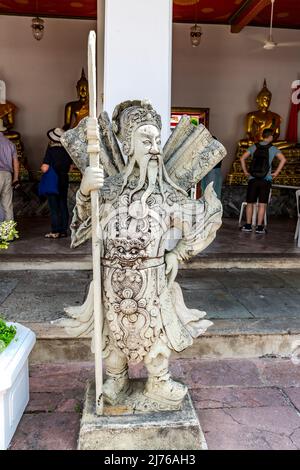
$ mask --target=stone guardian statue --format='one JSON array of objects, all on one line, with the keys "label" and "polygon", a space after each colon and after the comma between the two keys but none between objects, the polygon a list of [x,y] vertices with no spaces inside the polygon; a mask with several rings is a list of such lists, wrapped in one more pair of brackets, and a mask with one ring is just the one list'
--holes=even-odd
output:
[{"label": "stone guardian statue", "polygon": [[[91,237],[91,191],[97,190],[99,195],[99,217],[102,230],[102,299],[104,316],[103,335],[104,354],[107,378],[103,387],[104,402],[111,405],[120,404],[132,397],[138,410],[179,410],[188,389],[185,385],[172,379],[169,370],[169,360],[172,351],[180,352],[193,344],[193,339],[204,333],[212,323],[204,319],[205,313],[185,306],[180,285],[175,282],[179,262],[186,261],[206,248],[214,239],[221,224],[222,212],[221,204],[210,184],[200,200],[189,199],[188,191],[197,182],[226,155],[226,150],[208,131],[203,125],[195,128],[187,116],[183,117],[162,151],[161,144],[161,119],[148,101],[124,101],[115,108],[111,123],[106,113],[101,113],[98,121],[101,147],[100,160],[106,176],[103,182],[103,171],[88,166],[86,120],[82,120],[77,127],[65,133],[62,140],[64,145],[83,175],[80,187],[77,193],[72,224],[72,248],[79,246]],[[93,282],[84,306],[70,307],[65,310],[72,319],[61,321],[71,336],[80,336],[93,331]],[[144,363],[148,373],[148,378],[142,391],[137,395],[128,374],[128,363]]]}]

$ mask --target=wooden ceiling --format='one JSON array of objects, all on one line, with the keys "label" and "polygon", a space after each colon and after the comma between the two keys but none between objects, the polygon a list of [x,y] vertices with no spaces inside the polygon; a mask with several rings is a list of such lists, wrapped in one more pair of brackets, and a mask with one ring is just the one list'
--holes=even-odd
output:
[{"label": "wooden ceiling", "polygon": [[[192,23],[196,21],[201,24],[227,24],[231,26],[233,32],[239,32],[245,25],[265,26],[269,26],[270,16],[271,0],[173,0],[173,21],[183,23]],[[0,0],[0,14],[27,16],[55,17],[89,19],[96,19],[97,13],[97,0]],[[274,23],[274,27],[293,28],[300,29],[300,0],[275,0]]]},{"label": "wooden ceiling", "polygon": [[[173,0],[173,22],[190,23],[196,21],[201,24],[225,24],[232,25],[233,32],[238,32],[238,29],[247,25],[262,26],[269,26],[271,9],[271,0]],[[300,29],[300,0],[275,0],[274,9],[274,27],[293,28]]]},{"label": "wooden ceiling", "polygon": [[52,17],[72,18],[89,19],[96,19],[97,13],[97,0],[0,0],[0,14],[6,14],[24,16],[31,16]]}]

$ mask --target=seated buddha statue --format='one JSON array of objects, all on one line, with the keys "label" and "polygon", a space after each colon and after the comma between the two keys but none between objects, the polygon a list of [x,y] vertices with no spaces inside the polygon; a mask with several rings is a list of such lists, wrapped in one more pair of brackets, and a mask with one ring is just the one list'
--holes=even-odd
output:
[{"label": "seated buddha statue", "polygon": [[89,115],[89,103],[88,86],[88,82],[85,76],[84,69],[82,69],[82,74],[76,86],[77,90],[78,100],[67,103],[65,107],[65,117],[64,130],[76,127],[81,120]]},{"label": "seated buddha statue", "polygon": [[13,130],[14,125],[15,121],[15,115],[17,108],[14,104],[6,100],[6,85],[4,81],[0,79],[0,118],[3,123],[3,125],[6,129],[5,133],[6,137],[12,139],[16,139],[20,138],[20,134]]},{"label": "seated buddha statue", "polygon": [[8,101],[5,102],[7,103],[0,103],[0,119],[2,119],[4,127],[7,129],[4,134],[7,138],[12,139],[16,139],[20,138],[20,134],[17,132],[13,130],[14,125],[15,121],[15,113],[17,109],[17,107],[12,103]]},{"label": "seated buddha statue", "polygon": [[18,156],[20,163],[20,176],[23,180],[28,178],[28,173],[26,157],[25,158],[23,144],[20,133],[14,130],[15,120],[15,116],[17,109],[16,105],[6,99],[6,86],[4,81],[0,79],[0,119],[3,124],[3,128],[7,129],[2,133],[15,144],[17,151]]},{"label": "seated buddha statue", "polygon": [[262,135],[264,129],[271,128],[274,132],[274,141],[277,148],[282,149],[290,148],[295,146],[295,144],[282,140],[277,140],[280,135],[280,127],[282,119],[279,115],[269,110],[272,97],[272,93],[267,88],[266,80],[264,80],[263,89],[259,92],[256,101],[259,110],[248,113],[246,119],[246,128],[247,138],[240,141],[239,143],[239,147],[249,147],[255,143],[263,140]]}]

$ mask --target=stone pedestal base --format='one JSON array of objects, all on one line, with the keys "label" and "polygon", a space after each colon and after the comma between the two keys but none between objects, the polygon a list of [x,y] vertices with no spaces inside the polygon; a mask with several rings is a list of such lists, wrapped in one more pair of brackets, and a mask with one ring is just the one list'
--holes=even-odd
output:
[{"label": "stone pedestal base", "polygon": [[103,416],[97,416],[95,412],[95,388],[94,383],[88,382],[85,401],[79,436],[78,449],[83,450],[194,450],[207,449],[206,442],[189,394],[185,398],[182,411],[134,413],[125,406],[105,407]]}]

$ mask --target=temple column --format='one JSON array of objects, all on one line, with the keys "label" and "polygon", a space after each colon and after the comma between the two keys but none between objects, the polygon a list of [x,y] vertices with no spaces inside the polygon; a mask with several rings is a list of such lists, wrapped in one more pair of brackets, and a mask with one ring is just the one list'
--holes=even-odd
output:
[{"label": "temple column", "polygon": [[97,0],[97,32],[96,30],[97,36],[97,110],[99,114],[103,109],[104,84],[104,41],[105,19],[105,0]]},{"label": "temple column", "polygon": [[104,109],[111,115],[116,104],[128,99],[149,99],[157,111],[161,114],[163,127],[163,143],[167,138],[170,131],[171,87],[172,28],[172,0],[107,0],[105,4],[105,29],[104,52]]}]

